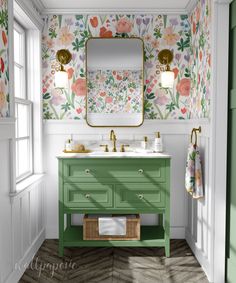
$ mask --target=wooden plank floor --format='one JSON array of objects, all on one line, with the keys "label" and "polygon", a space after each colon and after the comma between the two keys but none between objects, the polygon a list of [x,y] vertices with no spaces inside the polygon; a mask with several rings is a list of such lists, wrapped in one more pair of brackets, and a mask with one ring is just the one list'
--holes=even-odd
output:
[{"label": "wooden plank floor", "polygon": [[43,244],[22,277],[19,283],[53,283],[57,282],[76,283],[90,283],[94,282],[107,283],[164,283],[206,283],[208,281],[204,273],[185,240],[171,240],[171,258],[164,257],[164,248],[69,248],[65,249],[65,255],[62,259],[58,255],[58,240],[46,240]]}]

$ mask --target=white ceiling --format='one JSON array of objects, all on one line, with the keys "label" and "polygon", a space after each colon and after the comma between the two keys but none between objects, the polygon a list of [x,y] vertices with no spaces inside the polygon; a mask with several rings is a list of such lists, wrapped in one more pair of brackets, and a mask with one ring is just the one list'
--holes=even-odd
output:
[{"label": "white ceiling", "polygon": [[146,12],[161,12],[174,13],[189,12],[196,2],[196,0],[32,0],[36,6],[40,9],[42,13],[53,13],[57,12],[67,13],[86,12],[91,12],[91,11],[100,13],[110,11],[121,11],[132,12],[136,11],[145,13]]}]

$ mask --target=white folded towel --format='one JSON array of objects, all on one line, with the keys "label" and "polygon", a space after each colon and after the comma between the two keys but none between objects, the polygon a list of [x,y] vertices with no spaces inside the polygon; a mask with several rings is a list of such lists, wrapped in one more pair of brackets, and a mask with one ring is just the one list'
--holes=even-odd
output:
[{"label": "white folded towel", "polygon": [[200,155],[198,146],[193,144],[190,144],[188,150],[185,179],[185,187],[188,192],[192,195],[192,197],[196,199],[204,197],[203,182],[202,172]]},{"label": "white folded towel", "polygon": [[98,220],[99,231],[99,235],[121,236],[125,236],[126,234],[126,217],[99,217]]}]

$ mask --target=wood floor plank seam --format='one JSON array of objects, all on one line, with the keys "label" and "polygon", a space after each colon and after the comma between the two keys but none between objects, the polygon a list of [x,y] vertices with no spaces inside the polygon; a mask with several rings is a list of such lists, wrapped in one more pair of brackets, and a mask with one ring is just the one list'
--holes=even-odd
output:
[{"label": "wood floor plank seam", "polygon": [[165,255],[164,248],[137,248],[131,247],[119,248],[115,247],[103,248],[66,248],[64,258],[58,257],[58,240],[45,240],[18,283],[57,283],[61,282],[66,283],[157,283],[208,283],[207,277],[191,251],[185,240],[171,240],[171,257],[166,259]]}]

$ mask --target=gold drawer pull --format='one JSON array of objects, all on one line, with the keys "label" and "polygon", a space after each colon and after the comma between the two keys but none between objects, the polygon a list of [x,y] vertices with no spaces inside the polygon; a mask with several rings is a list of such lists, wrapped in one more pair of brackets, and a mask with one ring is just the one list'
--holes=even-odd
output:
[{"label": "gold drawer pull", "polygon": [[85,196],[87,199],[90,198],[90,194],[88,193],[86,194],[85,195]]},{"label": "gold drawer pull", "polygon": [[85,169],[85,173],[88,174],[90,173],[90,169]]},{"label": "gold drawer pull", "polygon": [[138,197],[139,199],[143,199],[144,198],[143,194],[139,194]]},{"label": "gold drawer pull", "polygon": [[138,172],[141,174],[144,172],[143,169],[139,169]]}]

